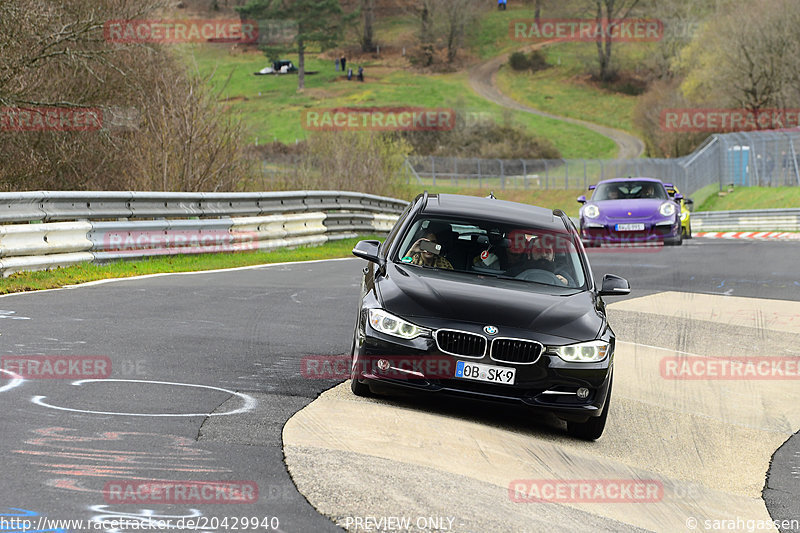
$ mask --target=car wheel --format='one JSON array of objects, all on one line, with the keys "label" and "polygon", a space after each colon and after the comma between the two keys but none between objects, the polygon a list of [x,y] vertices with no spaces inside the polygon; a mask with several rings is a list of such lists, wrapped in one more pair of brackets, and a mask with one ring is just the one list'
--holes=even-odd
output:
[{"label": "car wheel", "polygon": [[687,227],[685,236],[684,238],[688,239],[692,239],[692,234],[691,223],[689,223],[688,227]]},{"label": "car wheel", "polygon": [[364,397],[372,396],[369,386],[358,381],[358,377],[354,363],[356,344],[356,333],[354,332],[350,353],[351,355],[351,370],[350,374],[351,378],[350,388],[352,393],[357,396]]},{"label": "car wheel", "polygon": [[598,439],[602,434],[606,424],[611,398],[611,383],[610,385],[603,411],[599,417],[592,417],[584,423],[567,421],[567,431],[569,435],[575,438],[592,441]]},{"label": "car wheel", "polygon": [[682,245],[683,237],[683,231],[682,229],[678,232],[678,236],[676,238],[667,240],[666,238],[664,241],[664,245],[669,246],[680,246]]}]

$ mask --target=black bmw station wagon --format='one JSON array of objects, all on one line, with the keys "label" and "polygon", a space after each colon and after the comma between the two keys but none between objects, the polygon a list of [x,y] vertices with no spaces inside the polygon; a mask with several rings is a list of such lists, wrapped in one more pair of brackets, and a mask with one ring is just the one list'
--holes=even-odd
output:
[{"label": "black bmw station wagon", "polygon": [[625,295],[631,291],[627,280],[607,274],[598,287],[593,277],[577,228],[563,212],[489,198],[424,193],[416,198],[403,213],[385,241],[359,241],[352,253],[369,262],[365,270],[352,347],[351,389],[356,395],[369,395],[373,388],[399,387],[426,393],[457,395],[492,401],[506,402],[548,410],[567,422],[569,435],[588,440],[598,439],[604,430],[611,398],[615,337],[607,321],[603,296]]}]

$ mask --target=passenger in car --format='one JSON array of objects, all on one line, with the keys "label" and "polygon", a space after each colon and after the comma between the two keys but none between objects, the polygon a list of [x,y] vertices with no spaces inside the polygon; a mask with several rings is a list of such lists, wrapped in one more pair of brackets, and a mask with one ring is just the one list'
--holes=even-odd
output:
[{"label": "passenger in car", "polygon": [[412,258],[411,264],[449,270],[453,270],[452,264],[445,258],[441,256],[427,251],[423,251],[420,247],[421,241],[428,241],[435,244],[439,242],[435,233],[429,231],[423,238],[419,239],[413,244],[408,253]]}]

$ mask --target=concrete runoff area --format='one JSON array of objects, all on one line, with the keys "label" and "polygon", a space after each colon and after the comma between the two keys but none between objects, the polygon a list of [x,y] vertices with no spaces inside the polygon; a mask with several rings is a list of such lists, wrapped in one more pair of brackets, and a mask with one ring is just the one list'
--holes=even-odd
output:
[{"label": "concrete runoff area", "polygon": [[[535,417],[522,408],[483,405],[468,401],[401,395],[358,398],[350,393],[348,382],[328,391],[292,417],[283,430],[284,454],[295,485],[315,508],[349,531],[367,530],[368,523],[355,519],[399,517],[419,518],[440,516],[454,518],[450,531],[505,530],[510,531],[596,531],[601,530],[704,531],[713,521],[750,520],[770,531],[776,531],[761,495],[772,455],[800,426],[798,376],[779,376],[800,359],[800,303],[715,295],[666,292],[609,304],[609,319],[617,335],[613,400],[604,436],[594,443],[568,438],[563,423],[552,417]],[[513,485],[516,480],[538,480],[537,487],[591,481],[599,484],[627,480],[652,481],[664,488],[654,501],[601,502],[597,497],[557,498],[549,502],[514,501]],[[748,357],[779,358],[788,365],[772,371],[771,379],[746,373],[721,379],[719,375],[668,375],[664,361],[708,361],[711,368],[721,360]]]}]

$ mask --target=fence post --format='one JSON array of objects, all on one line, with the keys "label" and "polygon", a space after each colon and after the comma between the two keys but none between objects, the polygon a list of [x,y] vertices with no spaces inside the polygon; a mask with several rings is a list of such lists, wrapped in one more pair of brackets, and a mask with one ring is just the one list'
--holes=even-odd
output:
[{"label": "fence post", "polygon": [[526,167],[526,163],[524,159],[521,160],[522,163],[523,169],[523,179],[524,189],[528,190],[528,180]]},{"label": "fence post", "polygon": [[[798,170],[797,153],[794,144],[793,140],[789,135],[789,141],[791,150],[792,162],[792,168],[794,169],[795,175],[797,181],[797,185],[800,186],[800,171]],[[788,136],[788,132],[786,135]]]},{"label": "fence post", "polygon": [[544,160],[545,170],[545,190],[549,190],[549,173],[548,160]]},{"label": "fence post", "polygon": [[586,190],[587,188],[587,162],[584,158],[583,163],[583,170],[584,184],[583,189]]}]

